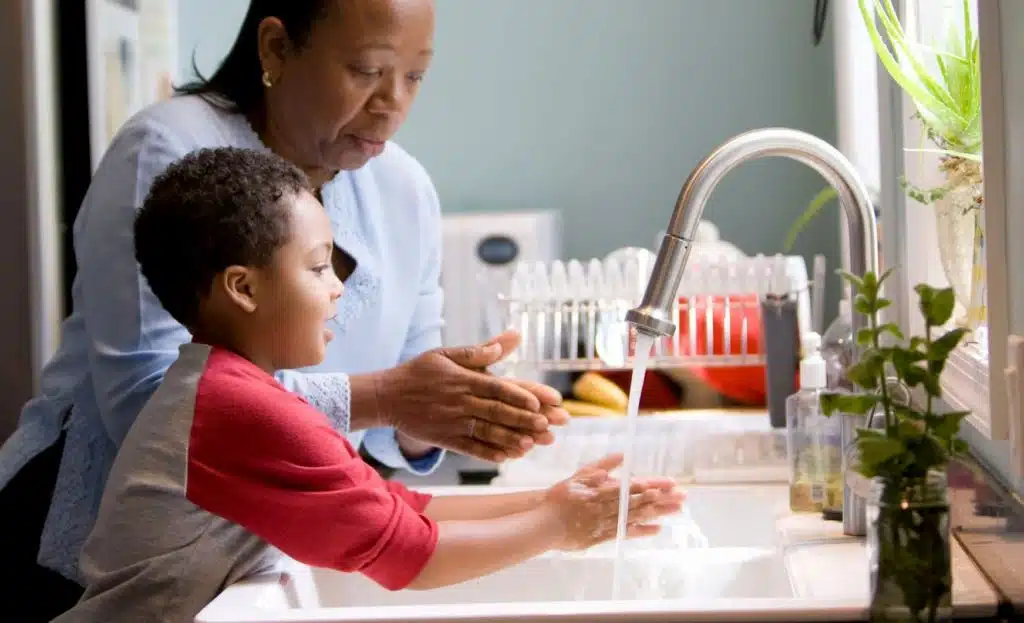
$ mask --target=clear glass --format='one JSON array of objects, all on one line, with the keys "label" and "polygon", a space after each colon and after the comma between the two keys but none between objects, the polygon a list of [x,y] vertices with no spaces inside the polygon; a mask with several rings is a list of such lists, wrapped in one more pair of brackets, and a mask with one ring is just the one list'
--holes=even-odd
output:
[{"label": "clear glass", "polygon": [[849,317],[839,314],[826,330],[822,337],[821,354],[826,366],[826,381],[828,389],[834,391],[855,391],[854,385],[847,376],[847,369],[856,362],[855,342],[853,329]]},{"label": "clear glass", "polygon": [[786,406],[787,418],[787,456],[789,463],[790,487],[790,509],[794,512],[821,512],[826,509],[841,508],[842,492],[842,457],[840,437],[840,416],[828,417],[823,414],[820,405],[821,390],[802,390],[788,397]]},{"label": "clear glass", "polygon": [[933,471],[924,478],[904,478],[896,480],[875,479],[867,503],[867,541],[871,594],[870,621],[893,621],[932,622],[952,620],[952,574],[949,520],[950,514],[947,492],[947,480],[945,471]]}]

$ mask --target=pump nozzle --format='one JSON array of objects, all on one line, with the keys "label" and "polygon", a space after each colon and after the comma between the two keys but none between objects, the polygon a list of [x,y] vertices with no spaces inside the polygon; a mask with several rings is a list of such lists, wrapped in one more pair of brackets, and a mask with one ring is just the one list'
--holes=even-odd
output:
[{"label": "pump nozzle", "polygon": [[824,389],[827,384],[827,377],[825,361],[821,355],[821,337],[818,333],[811,331],[803,334],[801,339],[802,357],[800,364],[800,383],[802,389]]}]

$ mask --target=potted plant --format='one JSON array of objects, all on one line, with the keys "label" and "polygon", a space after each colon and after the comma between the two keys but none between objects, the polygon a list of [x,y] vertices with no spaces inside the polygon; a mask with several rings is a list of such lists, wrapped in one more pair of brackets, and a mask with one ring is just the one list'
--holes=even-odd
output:
[{"label": "potted plant", "polygon": [[[879,277],[870,272],[861,277],[842,273],[854,291],[853,311],[867,316],[869,325],[855,336],[862,353],[847,373],[861,393],[825,393],[821,399],[824,414],[868,417],[869,426],[857,430],[855,471],[871,482],[868,498],[868,547],[871,578],[871,621],[936,621],[951,618],[952,590],[949,508],[946,492],[946,473],[950,458],[966,452],[966,443],[957,437],[961,422],[970,412],[937,410],[937,399],[941,397],[940,380],[949,355],[966,335],[965,328],[943,329],[953,314],[956,299],[952,288],[938,289],[922,284],[917,286],[918,307],[925,324],[924,335],[906,338],[895,324],[879,324],[878,312],[891,304],[880,295],[881,287],[891,270]],[[891,390],[894,381],[908,388],[924,390],[923,406],[895,399]]]},{"label": "potted plant", "polygon": [[[914,102],[917,118],[931,147],[908,150],[939,155],[938,167],[944,183],[935,188],[921,188],[904,178],[901,183],[909,196],[920,203],[934,205],[941,262],[956,299],[969,312],[965,324],[973,328],[985,320],[985,299],[983,269],[983,199],[981,109],[981,74],[978,39],[971,23],[970,0],[962,0],[962,24],[951,26],[946,43],[937,47],[922,44],[906,33],[890,0],[858,0],[863,22],[878,57],[890,76]],[[837,194],[829,187],[819,193],[790,229],[784,246],[789,250],[800,232]]]}]

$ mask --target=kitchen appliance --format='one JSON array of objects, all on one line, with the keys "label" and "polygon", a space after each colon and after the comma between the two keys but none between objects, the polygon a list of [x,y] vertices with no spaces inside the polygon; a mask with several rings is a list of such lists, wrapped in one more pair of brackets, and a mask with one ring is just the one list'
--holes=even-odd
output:
[{"label": "kitchen appliance", "polygon": [[489,339],[505,328],[498,305],[498,293],[506,291],[518,262],[550,262],[561,257],[563,244],[560,214],[555,210],[460,214],[445,215],[443,219],[443,254],[441,280],[445,295],[443,341],[446,346],[470,345]]}]

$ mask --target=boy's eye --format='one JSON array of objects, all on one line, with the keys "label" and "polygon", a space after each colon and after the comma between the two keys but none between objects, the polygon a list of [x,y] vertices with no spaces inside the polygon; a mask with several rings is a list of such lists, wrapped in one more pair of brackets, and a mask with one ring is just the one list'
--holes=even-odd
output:
[{"label": "boy's eye", "polygon": [[363,76],[368,77],[376,77],[382,74],[380,70],[372,67],[364,66],[355,66],[351,68],[357,73]]}]

